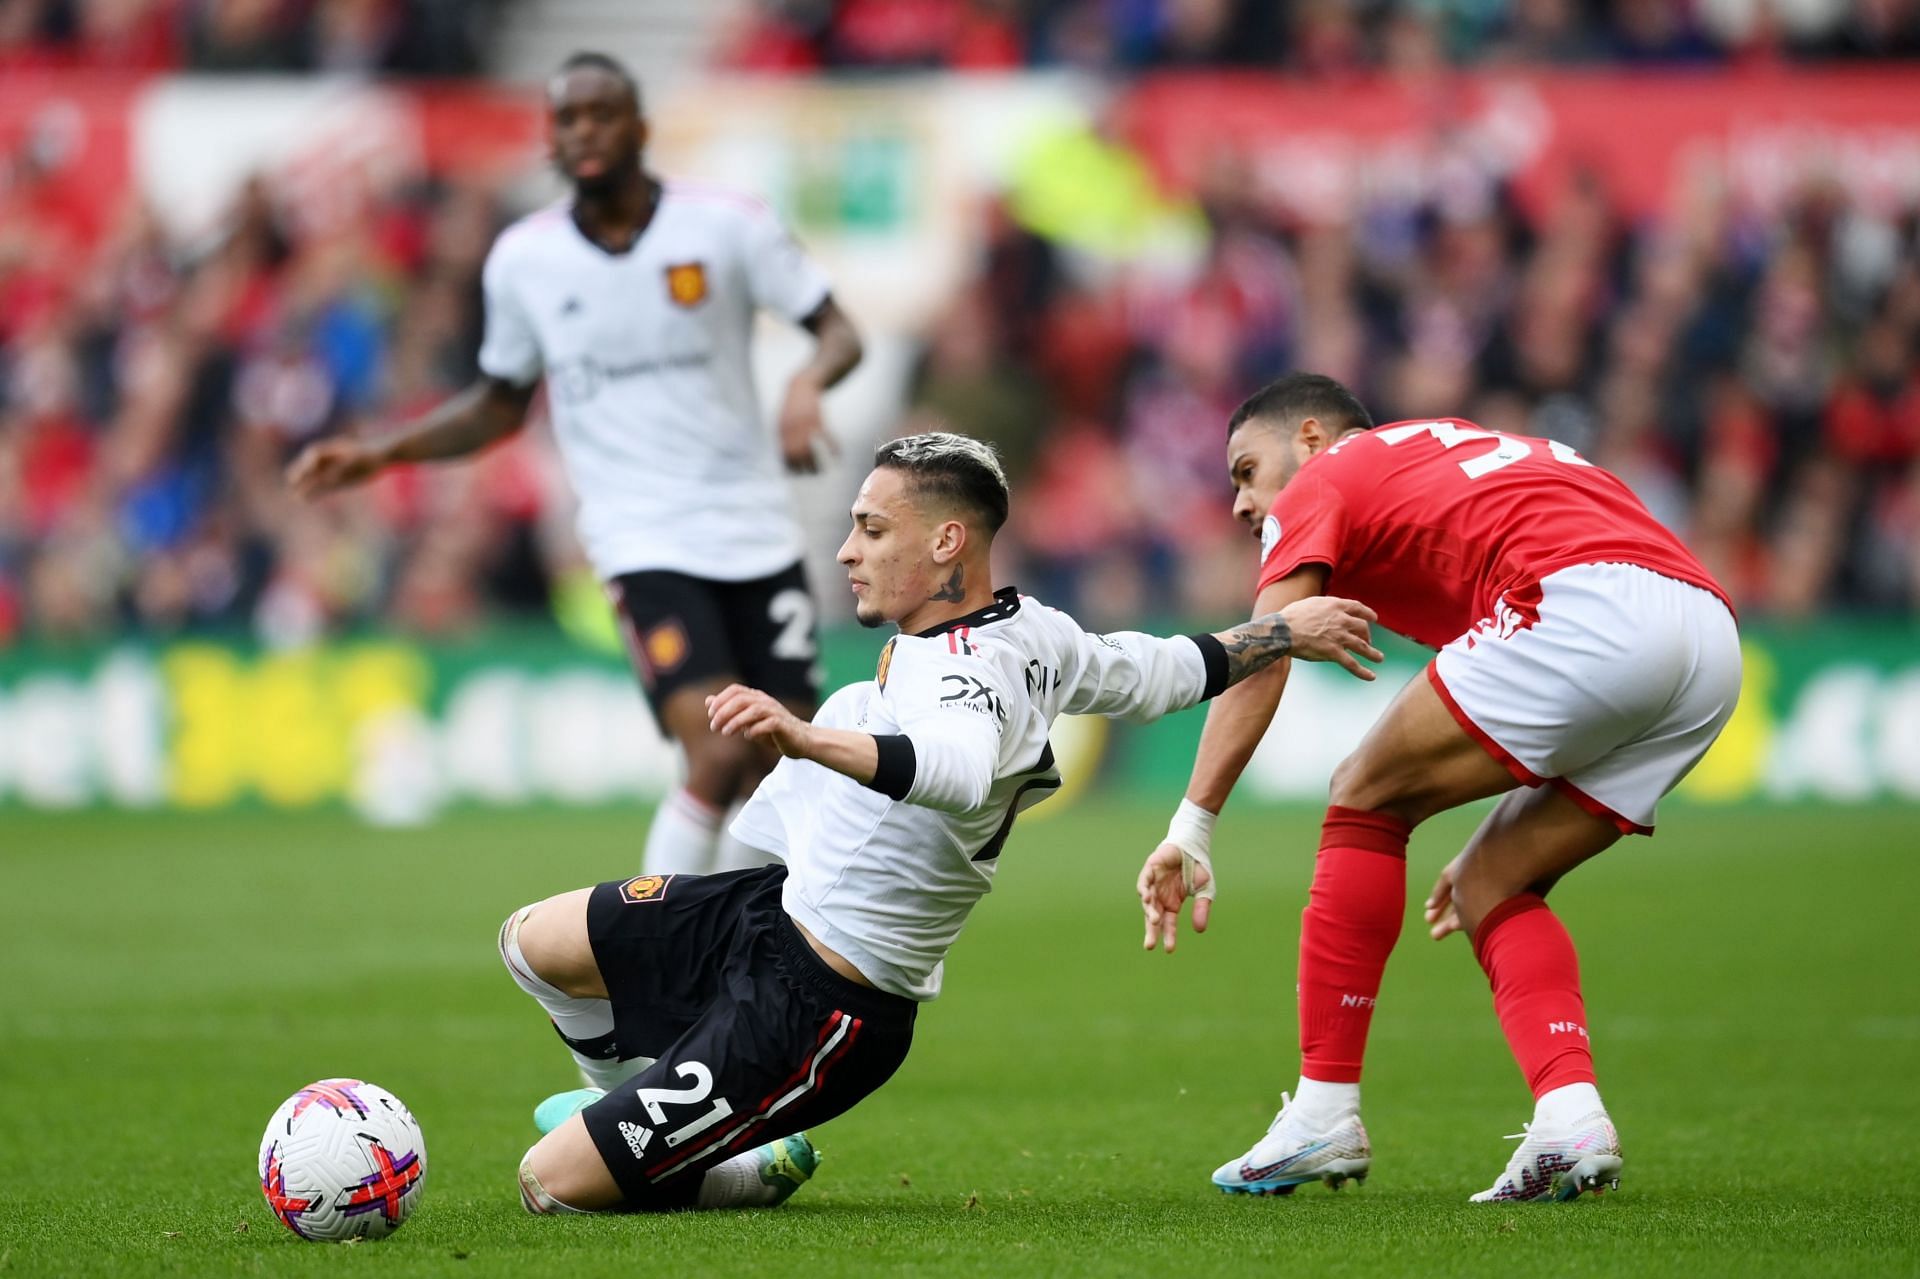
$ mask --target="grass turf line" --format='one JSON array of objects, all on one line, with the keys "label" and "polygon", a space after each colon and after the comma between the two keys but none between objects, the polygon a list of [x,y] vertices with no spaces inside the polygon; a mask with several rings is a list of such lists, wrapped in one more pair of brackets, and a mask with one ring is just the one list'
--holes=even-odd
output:
[{"label": "grass turf line", "polygon": [[[948,964],[948,993],[923,1012],[913,1057],[882,1093],[815,1134],[828,1157],[818,1179],[779,1211],[647,1218],[533,1219],[520,1212],[511,1179],[536,1099],[573,1081],[551,1031],[498,968],[493,932],[510,909],[548,893],[629,872],[644,824],[637,815],[467,814],[420,832],[367,832],[342,816],[0,817],[0,879],[12,908],[0,956],[0,1098],[0,1275],[622,1275],[804,1268],[807,1274],[1231,1274],[1283,1265],[1314,1275],[1554,1273],[1920,1273],[1920,1108],[1911,1085],[1920,1054],[1914,810],[1674,811],[1655,840],[1630,840],[1568,881],[1554,900],[1581,946],[1601,1078],[1627,1147],[1622,1193],[1567,1208],[1467,1206],[1502,1166],[1529,1105],[1465,943],[1429,944],[1412,911],[1472,819],[1441,820],[1415,834],[1408,928],[1388,972],[1370,1057],[1366,1111],[1377,1162],[1368,1187],[1268,1201],[1219,1196],[1206,1175],[1258,1136],[1295,1068],[1291,978],[1314,832],[1313,813],[1234,811],[1221,824],[1223,891],[1209,935],[1184,938],[1178,956],[1142,955],[1130,881],[1163,816],[1156,808],[1092,802],[1017,830],[998,881]],[[394,1090],[414,1108],[427,1134],[430,1170],[420,1210],[392,1241],[350,1248],[303,1244],[275,1224],[258,1193],[252,1160],[265,1117],[294,1087],[326,1074],[359,1074]]]}]

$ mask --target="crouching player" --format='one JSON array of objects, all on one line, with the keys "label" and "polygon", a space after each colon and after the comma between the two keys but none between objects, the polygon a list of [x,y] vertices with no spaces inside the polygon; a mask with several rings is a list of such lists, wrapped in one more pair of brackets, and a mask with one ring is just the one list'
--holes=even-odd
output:
[{"label": "crouching player", "polygon": [[[1544,898],[1560,878],[1628,833],[1651,834],[1656,804],[1702,757],[1733,713],[1742,675],[1736,623],[1721,587],[1620,481],[1555,441],[1496,434],[1455,419],[1374,426],[1348,389],[1321,375],[1291,374],[1251,397],[1229,422],[1228,458],[1237,516],[1263,539],[1256,615],[1333,589],[1374,606],[1381,624],[1440,651],[1434,661],[1396,697],[1354,753],[1336,769],[1300,939],[1298,1006],[1302,1063],[1299,1083],[1265,1136],[1212,1178],[1227,1192],[1282,1193],[1303,1182],[1365,1176],[1372,1158],[1358,1112],[1363,1054],[1384,967],[1402,926],[1409,830],[1430,816],[1474,799],[1506,793],[1437,882],[1425,912],[1435,939],[1461,930],[1491,983],[1494,1011],[1536,1100],[1533,1123],[1502,1174],[1476,1201],[1572,1197],[1616,1183],[1622,1164],[1617,1136],[1597,1090],[1574,945]],[[1183,807],[1139,877],[1149,945],[1173,942],[1180,906],[1192,888],[1210,898],[1207,842],[1212,822],[1270,723],[1285,683],[1278,667],[1211,708]],[[1196,901],[1194,927],[1205,927],[1205,902]]]},{"label": "crouching player", "polygon": [[817,1156],[800,1130],[838,1115],[884,1083],[905,1059],[918,1006],[940,992],[943,957],[992,879],[1015,815],[1060,787],[1048,727],[1063,712],[1151,719],[1210,697],[1287,655],[1337,662],[1370,679],[1355,654],[1376,661],[1365,607],[1321,596],[1214,636],[1087,635],[1068,617],[990,583],[989,546],[1009,512],[1006,478],[990,448],[961,436],[928,433],[883,445],[852,509],[853,528],[840,551],[863,625],[895,624],[874,679],[839,690],[809,724],[768,695],[733,684],[708,702],[714,731],[775,746],[783,758],[736,819],[735,836],[786,864],[714,876],[643,876],[560,895],[516,912],[501,929],[501,952],[514,979],[540,1003],[596,1088],[548,1099],[536,1117],[546,1133],[520,1164],[521,1195],[530,1211],[660,1210],[778,1204],[811,1175]]}]

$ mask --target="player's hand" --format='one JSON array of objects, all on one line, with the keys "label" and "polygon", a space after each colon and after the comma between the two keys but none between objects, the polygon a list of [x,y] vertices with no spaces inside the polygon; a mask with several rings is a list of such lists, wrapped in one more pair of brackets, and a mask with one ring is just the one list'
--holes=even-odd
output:
[{"label": "player's hand", "polygon": [[820,464],[815,442],[824,446],[830,455],[838,456],[838,444],[825,427],[822,415],[822,390],[817,379],[803,372],[790,380],[779,418],[780,443],[784,462],[789,472],[810,474],[817,472]]},{"label": "player's hand", "polygon": [[1429,928],[1430,936],[1437,941],[1462,928],[1453,899],[1453,889],[1460,857],[1456,857],[1441,870],[1434,887],[1424,905],[1424,916]]},{"label": "player's hand", "polygon": [[723,736],[738,736],[752,742],[770,744],[784,756],[805,758],[812,726],[795,715],[777,699],[764,692],[734,683],[706,700],[712,731]]},{"label": "player's hand", "polygon": [[[1162,843],[1146,860],[1136,882],[1145,918],[1144,949],[1151,951],[1160,943],[1169,955],[1176,949],[1181,907],[1189,895],[1184,871],[1182,850],[1174,843]],[[1211,904],[1210,898],[1195,896],[1192,913],[1192,923],[1195,933],[1202,933],[1207,929]],[[1204,866],[1195,866],[1193,888],[1196,893],[1210,882],[1210,876]]]},{"label": "player's hand", "polygon": [[286,482],[302,496],[311,499],[364,482],[382,470],[386,460],[377,448],[353,439],[336,438],[317,442],[305,448],[286,469]]},{"label": "player's hand", "polygon": [[1357,601],[1328,596],[1313,596],[1289,605],[1281,611],[1292,635],[1291,656],[1308,660],[1337,662],[1359,678],[1370,681],[1376,678],[1375,672],[1357,661],[1355,654],[1375,663],[1384,660],[1384,654],[1370,642],[1370,624],[1378,619],[1374,610]]}]

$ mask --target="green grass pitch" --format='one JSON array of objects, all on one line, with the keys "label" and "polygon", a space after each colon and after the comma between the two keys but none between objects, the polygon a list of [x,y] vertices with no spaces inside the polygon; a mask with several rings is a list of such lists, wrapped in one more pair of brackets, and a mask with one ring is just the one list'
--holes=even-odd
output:
[{"label": "green grass pitch", "polygon": [[[1915,1274],[1920,1262],[1920,810],[1672,811],[1659,838],[1626,842],[1564,884],[1554,900],[1581,947],[1602,1083],[1626,1143],[1624,1190],[1568,1206],[1467,1206],[1502,1166],[1529,1105],[1465,941],[1430,944],[1411,912],[1472,819],[1439,820],[1415,836],[1409,926],[1387,975],[1366,1087],[1375,1169],[1366,1187],[1270,1200],[1222,1197],[1206,1177],[1259,1134],[1295,1070],[1292,970],[1316,815],[1236,810],[1221,825],[1223,893],[1210,934],[1186,939],[1175,958],[1142,954],[1131,879],[1163,812],[1096,799],[1017,830],[997,884],[948,964],[948,994],[924,1011],[913,1056],[889,1087],[815,1136],[828,1157],[818,1178],[781,1210],[580,1220],[528,1218],[512,1185],[534,1101],[575,1081],[552,1032],[499,969],[493,933],[509,910],[548,893],[632,872],[645,819],[639,814],[462,815],[420,832],[368,832],[344,816],[0,817],[0,1275],[231,1275],[686,1276],[715,1274],[1106,1275]],[[252,1166],[262,1125],[283,1095],[331,1073],[370,1077],[408,1101],[428,1134],[430,1173],[416,1216],[389,1242],[348,1248],[300,1243],[268,1215]]]}]

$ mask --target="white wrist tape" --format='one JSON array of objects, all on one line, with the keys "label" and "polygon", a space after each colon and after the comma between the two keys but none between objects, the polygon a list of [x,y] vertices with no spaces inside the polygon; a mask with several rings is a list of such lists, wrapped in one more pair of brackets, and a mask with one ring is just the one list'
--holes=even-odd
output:
[{"label": "white wrist tape", "polygon": [[[1183,799],[1170,824],[1166,840],[1182,851],[1182,885],[1189,896],[1210,900],[1214,899],[1217,883],[1210,857],[1210,841],[1217,815],[1190,801]],[[1206,871],[1206,883],[1196,889],[1196,866]]]}]

